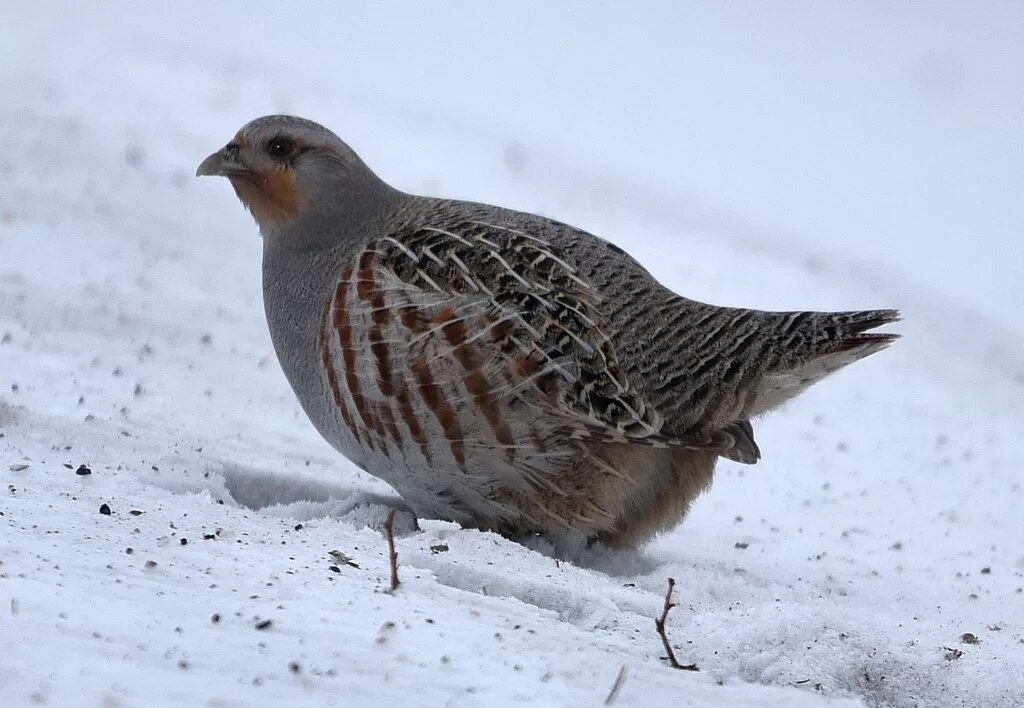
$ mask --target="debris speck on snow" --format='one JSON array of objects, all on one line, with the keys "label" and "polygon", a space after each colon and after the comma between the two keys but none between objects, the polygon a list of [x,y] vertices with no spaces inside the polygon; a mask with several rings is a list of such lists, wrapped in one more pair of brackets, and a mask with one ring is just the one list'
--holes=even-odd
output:
[{"label": "debris speck on snow", "polygon": [[394,634],[395,633],[396,625],[394,621],[385,621],[378,630],[378,634],[375,640],[376,644],[381,645],[387,643]]},{"label": "debris speck on snow", "polygon": [[347,565],[353,568],[359,569],[360,568],[359,564],[346,554],[338,550],[330,550],[327,555],[336,563]]},{"label": "debris speck on snow", "polygon": [[962,650],[955,648],[947,647],[943,647],[945,651],[944,656],[945,661],[952,661],[960,659],[964,653]]}]

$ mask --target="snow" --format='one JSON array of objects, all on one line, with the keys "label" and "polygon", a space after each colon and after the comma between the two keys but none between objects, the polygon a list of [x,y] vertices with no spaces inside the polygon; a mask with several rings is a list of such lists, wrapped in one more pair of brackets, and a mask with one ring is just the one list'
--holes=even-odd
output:
[{"label": "snow", "polygon": [[[1024,385],[1021,263],[1024,13],[1016,5],[784,5],[652,4],[625,17],[610,5],[518,3],[502,11],[480,4],[305,7],[184,3],[156,7],[25,3],[4,8],[0,176],[0,706],[446,705],[643,706],[1023,706],[1024,697],[1024,521],[1020,509]],[[900,343],[836,376],[756,425],[765,460],[751,469],[723,461],[714,486],[681,526],[637,552],[598,550],[573,560],[431,519],[397,538],[401,586],[391,594],[386,542],[370,523],[395,499],[389,489],[330,450],[306,422],[276,364],[262,316],[257,232],[225,183],[191,178],[197,163],[248,119],[276,110],[319,119],[344,136],[381,174],[403,188],[542,211],[614,239],[681,293],[718,303],[781,308],[901,307]],[[654,626],[670,576],[678,582],[667,631],[680,661],[701,666],[696,674],[668,668]]]}]

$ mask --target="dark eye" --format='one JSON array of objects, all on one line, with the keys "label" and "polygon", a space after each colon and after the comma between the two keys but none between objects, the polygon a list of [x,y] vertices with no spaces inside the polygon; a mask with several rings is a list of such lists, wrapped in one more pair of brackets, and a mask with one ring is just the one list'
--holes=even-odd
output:
[{"label": "dark eye", "polygon": [[295,142],[288,138],[279,136],[270,140],[267,144],[266,150],[269,155],[276,159],[284,159],[290,157],[295,150]]}]

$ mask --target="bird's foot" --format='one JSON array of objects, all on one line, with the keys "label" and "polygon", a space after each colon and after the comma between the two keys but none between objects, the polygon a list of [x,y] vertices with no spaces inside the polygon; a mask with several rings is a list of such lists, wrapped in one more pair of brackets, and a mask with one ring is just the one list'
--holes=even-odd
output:
[{"label": "bird's foot", "polygon": [[338,501],[327,513],[330,517],[346,521],[358,527],[368,527],[383,533],[390,511],[395,510],[393,533],[399,537],[409,535],[420,530],[415,513],[400,498],[364,492],[354,492],[346,498]]}]

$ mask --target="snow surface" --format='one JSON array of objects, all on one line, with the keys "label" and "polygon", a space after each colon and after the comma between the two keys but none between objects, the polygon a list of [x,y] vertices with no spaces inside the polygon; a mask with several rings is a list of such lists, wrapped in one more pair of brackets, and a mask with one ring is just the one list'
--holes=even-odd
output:
[{"label": "snow surface", "polygon": [[[162,6],[8,3],[0,12],[0,481],[0,706],[594,706],[1024,706],[1024,515],[1020,514],[1024,376],[1021,258],[1024,128],[1024,12],[1018,4],[649,5],[624,17],[613,6],[463,3],[345,7],[181,2]],[[331,450],[304,419],[274,359],[262,314],[257,233],[226,183],[192,178],[196,164],[250,117],[285,110],[319,119],[343,135],[382,175],[405,189],[498,202],[563,218],[616,240],[679,292],[709,301],[777,308],[901,307],[903,341],[822,384],[757,426],[765,460],[752,469],[723,461],[715,485],[681,526],[635,554],[597,550],[571,563],[490,535],[430,520],[397,539],[402,586],[389,594],[386,542],[366,522],[381,518],[392,493]],[[669,576],[679,582],[667,629],[680,661],[700,664],[698,674],[670,669],[654,629]]]}]

